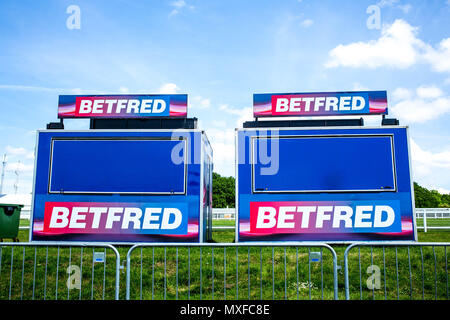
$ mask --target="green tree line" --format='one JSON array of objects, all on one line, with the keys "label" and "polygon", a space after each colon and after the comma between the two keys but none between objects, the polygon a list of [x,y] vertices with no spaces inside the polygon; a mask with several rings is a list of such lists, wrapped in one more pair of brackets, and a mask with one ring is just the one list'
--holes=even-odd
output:
[{"label": "green tree line", "polygon": [[[235,206],[235,177],[224,177],[219,174],[214,172],[213,175],[213,207],[216,208],[227,208],[225,207],[234,208]],[[450,207],[450,194],[441,194],[435,190],[429,190],[426,188],[419,185],[418,183],[414,182],[415,204],[416,208],[423,208]]]},{"label": "green tree line", "polygon": [[419,208],[435,208],[439,207],[446,208],[450,207],[450,194],[441,194],[436,190],[429,190],[424,187],[420,186],[418,183],[414,182],[415,206]]}]

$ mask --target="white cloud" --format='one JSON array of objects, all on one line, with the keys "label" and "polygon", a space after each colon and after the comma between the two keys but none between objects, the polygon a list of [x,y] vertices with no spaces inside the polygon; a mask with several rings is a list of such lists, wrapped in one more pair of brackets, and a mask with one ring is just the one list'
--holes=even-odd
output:
[{"label": "white cloud", "polygon": [[438,189],[443,187],[436,187],[437,184],[446,183],[450,180],[450,149],[435,153],[423,149],[412,139],[410,139],[411,155],[413,168],[414,180],[421,184],[425,185],[427,188]]},{"label": "white cloud", "polygon": [[382,0],[377,3],[377,6],[381,7],[381,8],[389,6],[391,7],[395,7],[399,9],[405,14],[407,14],[412,8],[413,7],[409,4],[398,4],[399,2],[399,0]]},{"label": "white cloud", "polygon": [[227,126],[227,122],[223,120],[213,120],[212,123],[213,126],[216,127],[221,128],[225,128]]},{"label": "white cloud", "polygon": [[7,146],[6,147],[6,153],[9,155],[24,155],[28,153],[28,152],[25,148],[21,147],[13,147],[9,145]]},{"label": "white cloud", "polygon": [[164,94],[174,94],[178,93],[180,89],[176,84],[172,83],[165,83],[167,84],[163,84],[159,89],[159,93]]},{"label": "white cloud", "polygon": [[358,82],[354,82],[356,83],[353,83],[353,91],[368,91],[369,89],[369,88],[363,85]]},{"label": "white cloud", "polygon": [[42,92],[46,93],[65,94],[81,95],[82,94],[107,94],[109,93],[102,90],[97,90],[77,88],[58,88],[48,87],[36,86],[18,85],[4,84],[0,84],[0,90],[22,91],[31,92]]},{"label": "white cloud", "polygon": [[29,164],[25,164],[21,162],[17,161],[17,162],[6,163],[5,171],[10,172],[16,172],[14,171],[23,172],[32,172],[34,167],[33,165]]},{"label": "white cloud", "polygon": [[377,5],[381,7],[390,6],[391,6],[399,2],[399,0],[382,0],[378,2]]},{"label": "white cloud", "polygon": [[438,72],[450,72],[450,37],[442,40],[439,44],[437,50],[430,47],[424,55],[424,59],[430,63],[432,67],[432,69]]},{"label": "white cloud", "polygon": [[444,194],[450,194],[450,190],[448,189],[444,189],[446,188],[432,186],[430,189],[433,190],[437,190],[439,193]]},{"label": "white cloud", "polygon": [[413,7],[409,4],[404,4],[406,5],[399,5],[398,8],[403,11],[404,14],[410,13],[409,12],[412,8]]},{"label": "white cloud", "polygon": [[442,96],[443,94],[442,90],[440,88],[433,86],[422,86],[416,89],[416,93],[419,98],[428,99],[434,99]]},{"label": "white cloud", "polygon": [[312,19],[307,19],[303,20],[300,24],[302,27],[307,28],[311,26],[314,22]]},{"label": "white cloud", "polygon": [[366,42],[360,41],[344,45],[340,44],[329,52],[329,60],[325,63],[325,67],[330,68],[340,66],[358,68],[362,67],[371,68],[376,68],[384,66],[402,69],[408,68],[419,62],[424,62],[429,64],[434,71],[439,72],[450,72],[450,38],[443,39],[435,49],[432,45],[426,43],[417,37],[418,28],[412,26],[402,19],[397,19],[391,25],[386,25],[382,28],[381,35],[377,40],[371,40]]},{"label": "white cloud", "polygon": [[186,2],[183,0],[176,0],[178,1],[173,1],[171,4],[172,6],[177,8],[181,8],[186,6]]},{"label": "white cloud", "polygon": [[394,116],[408,123],[422,123],[437,118],[442,115],[450,113],[450,96],[444,96],[442,91],[438,88],[433,86],[423,86],[416,89],[415,95],[406,89],[396,89],[394,96],[400,96],[403,98],[393,105],[391,109]]},{"label": "white cloud", "polygon": [[399,19],[392,24],[382,27],[381,36],[378,40],[373,40],[366,42],[357,42],[346,45],[340,44],[329,52],[330,60],[324,65],[329,68],[341,66],[348,67],[361,67],[376,68],[382,66],[388,66],[398,68],[408,68],[419,60],[420,56],[420,52],[426,46],[421,40],[416,37],[417,28],[413,27],[403,20]]},{"label": "white cloud", "polygon": [[211,103],[210,99],[201,97],[202,96],[195,96],[190,99],[189,107],[193,109],[206,109],[210,108],[211,104]]},{"label": "white cloud", "polygon": [[395,101],[409,99],[413,96],[413,94],[410,89],[403,88],[399,87],[401,88],[397,88],[392,92],[392,96]]},{"label": "white cloud", "polygon": [[119,90],[120,93],[127,94],[130,92],[128,88],[123,86],[120,86],[118,90]]},{"label": "white cloud", "polygon": [[188,8],[192,10],[195,8],[193,5],[189,5],[183,0],[177,0],[170,3],[170,5],[174,8],[169,14],[169,18],[174,16],[180,13],[184,8]]},{"label": "white cloud", "polygon": [[232,115],[238,116],[238,118],[236,122],[236,126],[238,127],[242,127],[242,123],[246,121],[250,121],[253,120],[253,108],[251,107],[245,107],[240,109],[228,106],[229,105],[224,104],[219,107],[220,110]]},{"label": "white cloud", "polygon": [[16,176],[10,176],[12,177],[7,179],[5,178],[2,190],[3,195],[4,194],[14,194],[15,190],[14,185],[18,182],[17,189],[17,194],[30,194],[32,191],[33,182],[32,179],[26,179],[21,177],[20,176],[18,181],[15,177]]}]

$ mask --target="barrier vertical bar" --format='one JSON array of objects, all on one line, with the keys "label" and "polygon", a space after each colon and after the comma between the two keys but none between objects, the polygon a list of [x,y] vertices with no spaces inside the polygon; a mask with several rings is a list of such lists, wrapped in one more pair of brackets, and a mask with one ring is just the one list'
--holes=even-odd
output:
[{"label": "barrier vertical bar", "polygon": [[446,280],[446,285],[447,301],[449,298],[449,291],[448,280],[448,276],[447,259],[447,246],[444,247],[445,262],[445,266]]},{"label": "barrier vertical bar", "polygon": [[274,292],[275,283],[274,278],[274,270],[275,266],[274,257],[274,247],[272,247],[272,299],[274,300],[275,293]]},{"label": "barrier vertical bar", "polygon": [[81,247],[80,252],[80,283],[81,283],[80,287],[79,296],[79,300],[81,300],[82,292],[82,288],[83,288],[82,284],[82,280],[83,276],[82,278],[83,262],[83,247]]},{"label": "barrier vertical bar", "polygon": [[141,246],[140,255],[140,300],[142,300],[142,284],[143,280],[142,278],[143,256],[143,249]]},{"label": "barrier vertical bar", "polygon": [[154,281],[155,271],[154,273],[155,269],[155,259],[154,261],[155,253],[155,249],[153,246],[152,255],[152,301],[154,298]]},{"label": "barrier vertical bar", "polygon": [[47,278],[48,256],[48,245],[46,248],[46,253],[45,268],[44,285],[44,300],[46,300],[46,292]]},{"label": "barrier vertical bar", "polygon": [[56,283],[55,296],[55,300],[59,299],[58,298],[58,280],[59,266],[60,252],[60,248],[58,245],[57,256],[57,260],[56,277]]},{"label": "barrier vertical bar", "polygon": [[250,247],[248,247],[247,257],[248,259],[247,268],[248,274],[247,272],[248,280],[248,300],[250,300]]},{"label": "barrier vertical bar", "polygon": [[190,247],[188,247],[188,298],[190,301]]},{"label": "barrier vertical bar", "polygon": [[308,280],[309,296],[309,300],[311,300],[311,260],[310,253],[310,249],[308,246]]},{"label": "barrier vertical bar", "polygon": [[224,247],[224,300],[226,300],[226,247]]},{"label": "barrier vertical bar", "polygon": [[360,300],[362,300],[362,283],[361,266],[361,258],[360,247],[358,247],[358,253],[359,269],[359,277],[360,293]]},{"label": "barrier vertical bar", "polygon": [[297,300],[299,300],[299,273],[298,256],[298,247],[296,247],[296,279],[297,293],[296,291],[297,295]]},{"label": "barrier vertical bar", "polygon": [[386,272],[385,255],[385,246],[383,246],[383,262],[384,278],[384,292],[385,300],[387,300],[387,285]]},{"label": "barrier vertical bar", "polygon": [[13,265],[14,251],[14,247],[11,247],[11,260],[10,273],[10,277],[9,294],[9,300],[11,300],[12,284],[12,279],[13,273],[12,275]]},{"label": "barrier vertical bar", "polygon": [[[371,264],[373,267],[373,248],[374,247],[370,246],[371,258]],[[374,301],[375,299],[375,286],[373,282],[372,287],[372,295]]]},{"label": "barrier vertical bar", "polygon": [[420,247],[421,259],[421,263],[422,279],[422,299],[424,299],[424,267],[423,252],[422,247]]},{"label": "barrier vertical bar", "polygon": [[[70,300],[70,292],[69,285],[67,285],[67,300]],[[69,250],[69,268],[71,265],[71,248],[72,248],[70,245]]]},{"label": "barrier vertical bar", "polygon": [[166,264],[166,251],[167,247],[164,247],[164,300],[166,300],[166,285],[167,287],[166,282],[167,280]]},{"label": "barrier vertical bar", "polygon": [[23,291],[24,275],[25,258],[25,248],[27,247],[23,246],[23,250],[22,265],[22,270],[21,287],[21,301],[23,297]]},{"label": "barrier vertical bar", "polygon": [[104,250],[104,261],[103,268],[104,266],[103,271],[103,287],[102,300],[106,299],[105,298],[105,288],[106,282],[105,284],[106,274],[106,258],[107,260],[106,247]]},{"label": "barrier vertical bar", "polygon": [[[176,249],[176,300],[178,300],[178,246]],[[141,248],[142,250],[142,247]],[[142,252],[141,253],[142,255]]]},{"label": "barrier vertical bar", "polygon": [[262,274],[263,276],[262,271],[262,247],[260,247],[260,297],[261,301],[263,297],[262,280]]},{"label": "barrier vertical bar", "polygon": [[434,263],[435,279],[435,300],[437,300],[437,270],[436,266],[437,264],[436,257],[435,248],[436,247],[432,246],[434,258]]},{"label": "barrier vertical bar", "polygon": [[93,300],[93,292],[94,276],[94,251],[95,251],[93,246],[92,251],[92,263],[91,280],[91,300]]},{"label": "barrier vertical bar", "polygon": [[324,296],[324,286],[323,281],[324,283],[323,274],[323,250],[321,247],[320,252],[321,268],[321,300],[323,300]]},{"label": "barrier vertical bar", "polygon": [[35,290],[35,283],[36,267],[37,252],[37,248],[35,246],[34,255],[34,263],[33,280],[33,285],[32,296],[32,300],[34,300]]},{"label": "barrier vertical bar", "polygon": [[412,300],[412,291],[413,293],[412,284],[412,276],[411,265],[410,252],[410,248],[408,245],[407,249],[408,253],[408,260],[409,272],[410,288],[410,300]]},{"label": "barrier vertical bar", "polygon": [[397,292],[397,300],[399,300],[399,281],[398,264],[398,257],[397,252],[398,254],[397,247],[396,245],[395,249],[395,253],[396,269],[396,276]]},{"label": "barrier vertical bar", "polygon": [[238,247],[236,247],[236,300],[240,299],[239,298],[238,283],[238,276],[239,278],[238,271],[239,268],[238,263]]},{"label": "barrier vertical bar", "polygon": [[287,268],[286,261],[287,263],[286,258],[286,247],[284,247],[284,286],[285,284],[284,289],[285,289],[284,295],[285,301],[287,298],[287,270],[286,270]]}]

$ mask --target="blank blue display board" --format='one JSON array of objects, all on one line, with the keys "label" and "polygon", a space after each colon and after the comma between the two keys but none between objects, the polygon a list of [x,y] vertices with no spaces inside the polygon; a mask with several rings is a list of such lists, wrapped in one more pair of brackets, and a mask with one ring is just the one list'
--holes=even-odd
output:
[{"label": "blank blue display board", "polygon": [[[152,194],[184,194],[186,183],[186,140],[156,139],[114,139],[90,138],[88,139],[53,139],[52,142],[49,189],[49,193],[129,193]],[[172,154],[174,150],[179,150],[176,154]]]},{"label": "blank blue display board", "polygon": [[[252,170],[253,182],[252,180],[253,192],[332,192],[375,191],[396,191],[395,164],[393,157],[393,137],[389,135],[356,135],[322,136],[309,136],[253,137],[252,141],[253,165]],[[259,155],[259,145],[264,147],[260,149],[266,150],[266,145],[270,153],[278,154],[278,158],[272,156],[271,163],[272,168],[277,166],[277,172],[273,174],[263,174],[262,168],[267,167],[263,156]],[[274,138],[278,141],[269,141]],[[279,149],[278,153],[275,148]]]}]

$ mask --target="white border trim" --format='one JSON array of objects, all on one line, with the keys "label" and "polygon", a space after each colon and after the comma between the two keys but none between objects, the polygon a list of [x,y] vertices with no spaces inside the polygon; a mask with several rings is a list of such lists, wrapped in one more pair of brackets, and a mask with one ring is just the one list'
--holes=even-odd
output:
[{"label": "white border trim", "polygon": [[[182,137],[182,139],[120,139],[116,137],[113,139],[105,139],[105,137],[90,137],[87,139],[76,139],[82,137],[74,137],[75,139],[71,138],[71,139],[58,138],[56,139],[52,138],[51,140],[49,169],[48,188],[47,192],[50,194],[114,194],[126,194],[130,195],[134,194],[155,195],[185,195],[187,191],[187,154],[189,151],[186,137]],[[52,170],[53,158],[54,142],[57,141],[140,141],[183,141],[185,150],[184,155],[184,171],[183,192],[147,192],[137,191],[133,192],[109,191],[65,191],[61,192],[52,190]]]},{"label": "white border trim", "polygon": [[415,200],[414,187],[413,174],[412,169],[413,171],[411,160],[410,144],[409,129],[410,128],[406,127],[406,140],[408,153],[409,165],[410,178],[411,190],[412,210],[413,222],[414,241],[418,241],[417,229],[417,225],[415,207]]},{"label": "white border trim", "polygon": [[[204,197],[203,199],[204,177],[204,165],[203,144],[203,132],[201,132],[199,142],[200,142],[199,147],[195,145],[196,138],[194,133],[194,148],[198,147],[199,149],[200,155],[200,170],[199,197],[200,201],[199,206],[199,239],[198,243],[202,243],[206,242],[203,237],[204,221],[204,216],[205,212],[203,204]],[[194,151],[194,160],[195,158],[195,149]]]},{"label": "white border trim", "polygon": [[238,157],[239,153],[238,140],[238,135],[239,129],[238,129],[236,130],[235,131],[235,243],[239,243],[239,187],[238,189],[239,183],[239,161]]}]

